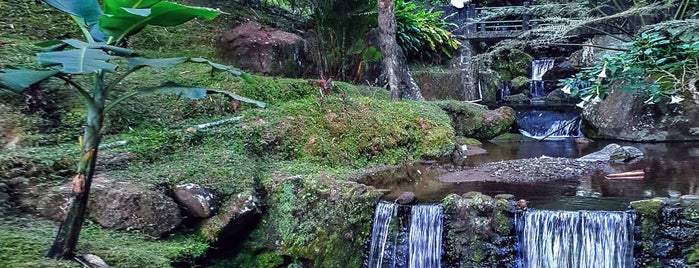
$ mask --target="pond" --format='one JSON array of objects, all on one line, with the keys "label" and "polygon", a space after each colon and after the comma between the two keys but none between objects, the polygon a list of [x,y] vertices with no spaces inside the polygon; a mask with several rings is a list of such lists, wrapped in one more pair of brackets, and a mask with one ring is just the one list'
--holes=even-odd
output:
[{"label": "pond", "polygon": [[489,182],[475,177],[472,181],[452,182],[443,182],[444,178],[450,176],[476,176],[468,171],[476,170],[480,164],[504,160],[534,158],[542,156],[576,158],[599,150],[613,141],[599,141],[589,144],[580,144],[571,139],[559,141],[539,142],[534,141],[528,142],[504,144],[486,143],[481,147],[489,152],[486,154],[469,156],[460,165],[420,163],[399,169],[387,171],[366,176],[363,182],[381,189],[388,189],[392,191],[384,196],[384,200],[393,200],[404,191],[411,191],[415,193],[420,203],[429,203],[438,202],[450,193],[461,194],[472,191],[477,191],[492,196],[505,193],[528,200],[529,206],[538,209],[561,210],[626,210],[630,201],[658,197],[666,197],[672,195],[699,194],[699,142],[657,143],[637,143],[614,141],[616,144],[633,146],[640,149],[645,153],[645,157],[633,163],[613,164],[612,169],[618,171],[628,171],[642,169],[646,172],[645,178],[638,180],[607,180],[604,175],[611,170],[595,171],[585,175],[582,180],[568,180],[548,182],[524,183]]}]

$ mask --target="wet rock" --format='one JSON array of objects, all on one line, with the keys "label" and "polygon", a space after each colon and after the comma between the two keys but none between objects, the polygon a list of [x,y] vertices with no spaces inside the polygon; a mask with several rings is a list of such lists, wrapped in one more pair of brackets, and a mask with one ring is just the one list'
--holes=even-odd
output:
[{"label": "wet rock", "polygon": [[[93,179],[88,207],[86,216],[106,228],[111,228],[119,230],[138,230],[146,234],[160,238],[181,224],[181,216],[178,206],[171,198],[147,185],[124,181],[114,181],[102,176],[98,176]],[[50,188],[44,191],[35,204],[37,213],[47,218],[59,221],[63,219],[69,206],[70,196],[70,185],[65,184],[60,186]]]},{"label": "wet rock", "polygon": [[409,205],[417,203],[417,198],[414,193],[410,191],[406,191],[406,192],[401,193],[397,199],[396,198],[396,203],[403,205]]},{"label": "wet rock", "polygon": [[[495,199],[477,192],[470,192],[461,196],[454,194],[448,196],[442,202],[444,209],[444,234],[443,247],[444,253],[442,265],[446,267],[509,267],[515,258],[516,237],[514,231],[512,209],[510,204],[504,199]],[[507,196],[499,196],[503,198],[511,198]]]},{"label": "wet rock", "polygon": [[214,216],[203,220],[198,228],[198,233],[211,242],[215,242],[224,239],[234,238],[240,236],[244,230],[248,229],[256,224],[259,219],[261,212],[259,199],[254,193],[247,194],[238,194],[231,197],[222,207],[220,212]]},{"label": "wet rock", "polygon": [[631,161],[638,158],[643,157],[644,153],[640,149],[630,146],[622,146],[613,143],[606,146],[601,150],[596,152],[591,153],[581,157],[577,160],[584,161],[605,161],[626,162]]},{"label": "wet rock", "polygon": [[221,58],[235,66],[247,71],[272,76],[300,77],[305,76],[317,76],[309,48],[305,40],[300,36],[254,22],[248,22],[240,25],[223,34],[220,38],[218,46]]},{"label": "wet rock", "polygon": [[680,201],[682,205],[686,206],[695,204],[699,204],[699,195],[684,195],[680,196]]},{"label": "wet rock", "polygon": [[179,185],[174,188],[173,192],[175,200],[180,206],[182,206],[186,214],[191,217],[198,218],[206,218],[212,216],[216,211],[216,205],[214,196],[208,189],[204,188],[197,184],[192,183],[188,183],[183,185]]},{"label": "wet rock", "polygon": [[521,93],[517,94],[506,96],[503,98],[503,102],[513,104],[518,104],[529,103],[530,101],[529,97],[525,94],[524,93]]},{"label": "wet rock", "polygon": [[616,89],[609,89],[610,94],[604,101],[589,105],[583,110],[583,118],[596,133],[597,137],[636,141],[698,141],[699,137],[692,129],[699,125],[699,105],[688,99],[676,104],[644,104],[648,96],[632,91]]},{"label": "wet rock", "polygon": [[656,256],[663,257],[669,257],[671,252],[675,249],[675,244],[673,240],[664,238],[663,238],[656,240],[653,246]]},{"label": "wet rock", "polygon": [[[572,97],[568,94],[565,93],[559,89],[556,89],[548,94],[545,98],[546,102],[549,103],[574,103],[578,101],[580,101],[576,98]],[[546,74],[547,74],[551,71],[547,71]]]}]

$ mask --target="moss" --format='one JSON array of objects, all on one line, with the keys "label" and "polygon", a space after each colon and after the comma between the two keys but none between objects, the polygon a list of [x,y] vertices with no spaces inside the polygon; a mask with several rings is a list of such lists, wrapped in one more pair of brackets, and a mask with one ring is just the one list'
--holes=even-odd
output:
[{"label": "moss", "polygon": [[521,87],[527,85],[529,82],[529,78],[528,78],[524,76],[518,76],[512,79],[513,87]]},{"label": "moss", "polygon": [[270,194],[266,202],[268,209],[259,226],[251,235],[251,240],[246,243],[251,252],[273,252],[279,255],[289,256],[293,259],[309,259],[315,267],[360,267],[363,248],[370,234],[370,228],[374,203],[380,193],[360,184],[336,181],[330,178],[305,177],[298,179],[292,179],[267,183]]},{"label": "moss", "polygon": [[690,265],[694,265],[699,264],[699,245],[697,244],[695,244],[691,250],[691,251],[687,257],[686,258],[686,263]]},{"label": "moss", "polygon": [[[178,236],[162,242],[140,234],[117,232],[103,229],[89,223],[82,229],[80,242],[77,250],[79,254],[90,253],[100,256],[110,265],[114,267],[169,267],[173,261],[192,264],[194,259],[202,255],[208,247],[208,245],[193,238]],[[80,267],[77,263],[67,261],[57,261],[45,259],[43,255],[52,241],[57,226],[52,222],[36,219],[14,218],[0,218],[0,262],[5,267]]]},{"label": "moss", "polygon": [[512,49],[503,54],[499,55],[493,60],[492,67],[496,73],[500,81],[510,81],[518,77],[527,77],[528,74],[526,66],[529,66],[531,61],[534,60],[532,56],[520,50]]},{"label": "moss", "polygon": [[331,167],[343,166],[364,167],[368,164],[393,164],[412,158],[435,157],[451,153],[453,133],[447,115],[432,103],[420,102],[391,102],[361,97],[350,98],[330,97],[325,99],[320,107],[315,99],[309,99],[287,102],[249,116],[249,120],[242,127],[249,130],[248,151],[265,155],[275,155],[284,159],[297,159],[325,165]]},{"label": "moss", "polygon": [[510,133],[506,133],[499,135],[489,141],[492,143],[506,143],[523,142],[531,139],[529,139],[520,134]]},{"label": "moss", "polygon": [[644,200],[634,201],[630,203],[631,207],[636,210],[637,214],[641,221],[641,235],[644,243],[649,243],[648,248],[644,247],[644,251],[653,250],[650,246],[651,241],[653,240],[655,235],[658,228],[658,219],[662,209],[665,205],[664,201],[656,199],[650,199],[648,200]]}]

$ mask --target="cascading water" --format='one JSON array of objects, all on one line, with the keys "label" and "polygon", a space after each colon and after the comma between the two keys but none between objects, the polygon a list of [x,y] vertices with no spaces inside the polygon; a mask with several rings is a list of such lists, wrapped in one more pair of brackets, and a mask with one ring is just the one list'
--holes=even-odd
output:
[{"label": "cascading water", "polygon": [[442,225],[442,207],[439,205],[418,205],[412,207],[412,211],[409,238],[409,267],[422,268],[436,268],[440,267],[441,253]]},{"label": "cascading water", "polygon": [[526,211],[517,222],[518,239],[521,247],[521,259],[518,263],[521,268],[576,268],[580,267],[591,268],[616,268],[633,267],[633,230],[634,214],[625,212],[589,211]]},{"label": "cascading water", "polygon": [[391,221],[394,216],[397,206],[395,203],[383,202],[378,202],[374,215],[369,256],[368,267],[381,267],[383,263],[386,251],[386,247],[389,235],[389,229]]},{"label": "cascading water", "polygon": [[547,140],[558,140],[571,137],[583,137],[582,133],[580,129],[581,119],[578,112],[571,110],[547,110],[531,109],[517,112],[517,119],[520,127],[519,131],[523,136],[539,139],[546,137]]},{"label": "cascading water", "polygon": [[543,76],[546,72],[554,67],[554,59],[538,59],[531,62],[532,72],[530,83],[530,93],[532,98],[544,97],[546,94],[544,86]]},{"label": "cascading water", "polygon": [[417,205],[411,207],[410,221],[403,223],[399,220],[402,216],[397,213],[406,207],[382,201],[377,205],[374,217],[371,238],[370,250],[366,267],[375,268],[383,267],[396,268],[404,267],[413,268],[440,268],[441,257],[442,219],[442,210],[441,205]]}]

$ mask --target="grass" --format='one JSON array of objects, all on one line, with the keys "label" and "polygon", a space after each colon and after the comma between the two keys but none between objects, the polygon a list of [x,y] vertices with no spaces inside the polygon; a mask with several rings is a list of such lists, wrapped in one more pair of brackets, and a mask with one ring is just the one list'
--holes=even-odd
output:
[{"label": "grass", "polygon": [[[77,251],[80,254],[90,253],[101,257],[110,265],[114,267],[171,267],[171,262],[176,261],[187,263],[193,263],[193,259],[202,255],[209,246],[193,237],[176,236],[165,240],[158,240],[145,235],[134,233],[120,232],[104,229],[94,224],[87,223],[83,229]],[[6,268],[23,267],[82,267],[75,262],[50,260],[43,257],[53,239],[57,226],[53,222],[32,218],[25,218],[3,217],[0,221],[0,262]]]}]

